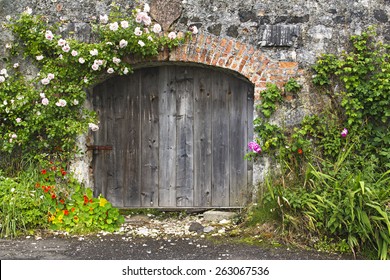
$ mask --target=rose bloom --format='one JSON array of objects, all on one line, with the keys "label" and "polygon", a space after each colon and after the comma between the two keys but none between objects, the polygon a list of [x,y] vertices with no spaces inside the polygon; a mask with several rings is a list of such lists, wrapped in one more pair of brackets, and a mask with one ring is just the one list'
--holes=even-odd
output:
[{"label": "rose bloom", "polygon": [[48,40],[52,40],[54,37],[53,33],[49,30],[48,29],[45,33],[45,38]]},{"label": "rose bloom", "polygon": [[197,34],[198,32],[198,28],[196,26],[192,26],[188,29],[194,34]]},{"label": "rose bloom", "polygon": [[141,40],[139,40],[138,43],[141,47],[144,47],[145,45],[145,43]]},{"label": "rose bloom", "polygon": [[74,99],[73,102],[74,105],[78,105],[79,103],[80,102],[76,99]]},{"label": "rose bloom", "polygon": [[98,55],[98,50],[94,49],[95,50],[91,50],[90,53],[93,57],[94,56]]},{"label": "rose bloom", "polygon": [[157,34],[161,32],[162,30],[162,29],[160,24],[155,24],[153,27],[153,32]]},{"label": "rose bloom", "polygon": [[146,13],[149,13],[150,12],[150,8],[149,4],[145,3],[143,11]]},{"label": "rose bloom", "polygon": [[11,136],[12,139],[16,139],[17,137],[17,136],[14,132]]},{"label": "rose bloom", "polygon": [[146,38],[150,41],[153,41],[153,38],[150,36],[149,36]]},{"label": "rose bloom", "polygon": [[111,23],[109,27],[109,29],[113,31],[117,31],[119,27],[118,23],[116,22],[112,23]]},{"label": "rose bloom", "polygon": [[144,24],[147,26],[149,26],[150,25],[152,21],[151,22],[151,17],[149,16],[145,16],[143,19]]},{"label": "rose bloom", "polygon": [[41,101],[44,106],[47,106],[49,104],[49,100],[47,98],[43,98],[42,101]]},{"label": "rose bloom", "polygon": [[250,150],[256,153],[260,153],[262,151],[260,145],[254,141],[250,142],[248,144],[249,151]]},{"label": "rose bloom", "polygon": [[114,73],[114,69],[113,68],[109,68],[107,71],[107,73],[111,74]]},{"label": "rose bloom", "polygon": [[104,14],[106,15],[100,15],[100,21],[102,24],[106,24],[108,21],[108,15]]},{"label": "rose bloom", "polygon": [[74,49],[71,53],[72,56],[77,56],[78,54],[79,53],[75,50]]},{"label": "rose bloom", "polygon": [[113,61],[117,66],[121,61],[121,59],[114,57],[113,60]]},{"label": "rose bloom", "polygon": [[344,128],[341,133],[341,135],[344,139],[347,135],[348,133],[348,130],[345,128]]},{"label": "rose bloom", "polygon": [[64,99],[60,99],[58,100],[60,101],[56,102],[56,106],[61,107],[65,107],[67,103]]},{"label": "rose bloom", "polygon": [[99,65],[97,64],[93,64],[92,67],[93,70],[96,71],[99,69]]},{"label": "rose bloom", "polygon": [[136,28],[135,29],[134,34],[137,36],[141,36],[142,34],[142,32],[140,28],[138,27]]},{"label": "rose bloom", "polygon": [[0,83],[3,83],[5,81],[5,77],[4,76],[0,76]]},{"label": "rose bloom", "polygon": [[65,52],[69,52],[70,51],[70,47],[67,43],[66,45],[62,47],[62,50]]},{"label": "rose bloom", "polygon": [[15,63],[13,66],[13,68],[18,68],[19,67],[19,63]]},{"label": "rose bloom", "polygon": [[16,118],[16,122],[19,123],[21,122],[21,118]]},{"label": "rose bloom", "polygon": [[40,61],[41,60],[44,58],[43,55],[38,55],[37,57],[36,55],[36,60]]},{"label": "rose bloom", "polygon": [[125,29],[129,27],[129,25],[128,21],[121,21],[121,27]]},{"label": "rose bloom", "polygon": [[78,61],[79,61],[80,64],[84,64],[85,63],[85,59],[81,57],[80,57]]},{"label": "rose bloom", "polygon": [[120,48],[125,48],[128,44],[128,42],[126,40],[122,39],[119,43]]},{"label": "rose bloom", "polygon": [[138,14],[137,12],[136,21],[137,23],[141,23],[143,21],[144,17],[147,17],[148,16],[147,13],[143,12],[139,12]]},{"label": "rose bloom", "polygon": [[89,127],[92,131],[96,131],[99,130],[99,126],[95,124],[91,123],[89,123]]},{"label": "rose bloom", "polygon": [[40,97],[42,98],[45,98],[45,93],[40,93]]},{"label": "rose bloom", "polygon": [[61,47],[65,45],[66,44],[66,40],[62,39],[59,39],[58,42],[58,46],[62,46]]},{"label": "rose bloom", "polygon": [[49,73],[47,77],[50,81],[51,80],[54,79],[55,75],[53,73]]},{"label": "rose bloom", "polygon": [[168,34],[168,38],[172,40],[176,38],[176,36],[177,36],[175,32],[171,32]]},{"label": "rose bloom", "polygon": [[103,65],[103,60],[96,60],[95,59],[94,64],[100,65],[98,66]]},{"label": "rose bloom", "polygon": [[124,68],[123,72],[125,75],[129,73],[129,71],[127,67],[125,67],[125,70]]},{"label": "rose bloom", "polygon": [[45,78],[41,80],[41,83],[44,85],[46,85],[50,83],[50,79],[46,78]]}]

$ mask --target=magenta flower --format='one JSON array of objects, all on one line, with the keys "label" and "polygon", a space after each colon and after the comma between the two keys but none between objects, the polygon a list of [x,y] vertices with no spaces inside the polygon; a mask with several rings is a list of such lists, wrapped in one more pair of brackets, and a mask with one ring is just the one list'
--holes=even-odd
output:
[{"label": "magenta flower", "polygon": [[344,128],[341,133],[341,135],[344,139],[347,135],[348,133],[348,130],[345,128]]},{"label": "magenta flower", "polygon": [[250,150],[256,153],[261,153],[262,150],[259,144],[254,141],[250,142],[248,144],[249,151]]}]

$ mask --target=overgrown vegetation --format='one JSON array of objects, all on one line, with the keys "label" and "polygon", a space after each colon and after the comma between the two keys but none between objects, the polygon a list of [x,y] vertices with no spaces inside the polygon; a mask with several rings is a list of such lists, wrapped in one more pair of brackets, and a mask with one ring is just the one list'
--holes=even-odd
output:
[{"label": "overgrown vegetation", "polygon": [[[86,90],[111,74],[126,75],[132,72],[131,65],[125,60],[126,55],[141,58],[157,55],[162,48],[173,48],[185,40],[191,33],[163,32],[159,24],[153,23],[148,13],[150,8],[147,4],[132,11],[122,10],[127,8],[112,5],[112,14],[100,16],[99,22],[92,23],[94,42],[84,42],[77,39],[71,33],[65,38],[61,32],[61,27],[65,22],[49,24],[44,16],[34,15],[29,7],[18,17],[7,16],[7,22],[3,24],[13,33],[15,40],[6,45],[7,57],[2,59],[7,64],[0,72],[0,218],[1,236],[13,237],[30,229],[45,228],[75,232],[86,232],[99,230],[114,231],[123,222],[123,218],[103,196],[93,197],[91,191],[75,180],[68,170],[71,160],[79,151],[76,144],[77,136],[90,131],[94,132],[99,129],[96,114],[84,106],[86,98]],[[39,73],[33,76],[24,66],[22,60],[34,64]],[[192,32],[196,32],[196,28],[192,28]]]},{"label": "overgrown vegetation", "polygon": [[[261,118],[255,119],[255,128],[262,153],[250,153],[252,158],[267,156],[281,169],[269,173],[263,185],[266,193],[261,199],[262,209],[268,209],[277,213],[284,232],[306,237],[306,241],[319,240],[317,247],[337,249],[344,252],[347,245],[354,254],[383,259],[390,259],[390,149],[390,82],[389,45],[379,42],[374,31],[370,29],[360,35],[351,37],[351,49],[337,56],[328,54],[321,56],[313,67],[314,75],[313,81],[316,91],[326,95],[332,101],[330,106],[317,115],[305,117],[301,125],[291,130],[267,123],[266,119]],[[255,224],[258,209],[253,209],[248,218],[247,224]],[[284,91],[300,90],[294,83],[288,82]],[[264,220],[270,219],[263,215]]]}]

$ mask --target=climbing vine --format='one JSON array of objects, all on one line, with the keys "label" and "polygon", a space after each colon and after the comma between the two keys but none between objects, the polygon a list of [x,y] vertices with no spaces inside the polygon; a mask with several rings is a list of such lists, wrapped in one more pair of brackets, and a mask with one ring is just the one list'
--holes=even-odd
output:
[{"label": "climbing vine", "polygon": [[[7,67],[0,71],[0,150],[6,152],[42,156],[59,154],[68,158],[77,152],[75,143],[76,137],[90,129],[95,132],[99,127],[94,112],[85,108],[86,92],[85,90],[110,75],[124,75],[132,73],[132,66],[125,60],[129,55],[142,58],[157,55],[162,48],[172,48],[184,41],[192,32],[163,32],[160,25],[152,22],[149,11],[147,3],[142,9],[136,9],[127,16],[128,11],[121,11],[119,7],[113,6],[111,15],[101,15],[99,22],[93,25],[93,42],[80,41],[70,33],[66,38],[59,33],[61,23],[49,24],[43,16],[33,14],[32,10],[28,8],[18,17],[7,17],[7,26],[15,36],[15,42],[7,44]],[[26,77],[21,57],[27,62],[35,64],[38,69],[37,75]]]}]

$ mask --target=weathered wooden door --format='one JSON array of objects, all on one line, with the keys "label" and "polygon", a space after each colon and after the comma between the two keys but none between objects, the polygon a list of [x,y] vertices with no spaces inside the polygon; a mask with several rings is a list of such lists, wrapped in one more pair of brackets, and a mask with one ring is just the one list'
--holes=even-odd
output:
[{"label": "weathered wooden door", "polygon": [[[244,205],[248,198],[252,181],[252,166],[244,157],[248,140],[252,139],[253,123],[253,85],[230,74],[206,68],[173,65],[141,69],[130,75],[114,77],[95,87],[92,96],[93,105],[99,116],[100,130],[94,133],[94,145],[104,147],[94,151],[93,167],[95,187],[95,195],[102,193],[117,207],[165,207],[169,208],[184,207],[236,207]],[[107,149],[112,145],[112,150]]]}]

